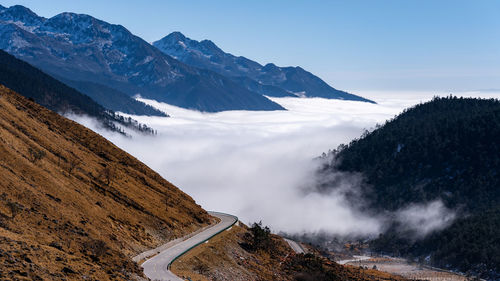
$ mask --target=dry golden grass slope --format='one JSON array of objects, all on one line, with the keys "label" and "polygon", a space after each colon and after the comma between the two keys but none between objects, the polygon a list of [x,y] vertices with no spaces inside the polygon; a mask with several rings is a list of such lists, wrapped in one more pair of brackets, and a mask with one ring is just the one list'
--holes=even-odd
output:
[{"label": "dry golden grass slope", "polygon": [[140,252],[191,232],[210,223],[212,219],[194,200],[136,159],[92,131],[36,104],[0,85],[0,280],[129,280],[143,277],[141,269],[130,258]]},{"label": "dry golden grass slope", "polygon": [[343,266],[314,254],[295,254],[285,241],[277,235],[270,235],[274,245],[268,250],[260,250],[256,251],[246,250],[245,245],[251,235],[248,228],[243,226],[234,226],[229,230],[215,237],[207,243],[200,245],[173,263],[172,270],[177,275],[193,281],[207,281],[211,280],[224,281],[269,281],[273,280],[280,281],[325,281],[358,280],[362,281],[381,280],[386,281],[390,280],[401,281],[408,279],[372,269],[363,269],[351,266]]}]

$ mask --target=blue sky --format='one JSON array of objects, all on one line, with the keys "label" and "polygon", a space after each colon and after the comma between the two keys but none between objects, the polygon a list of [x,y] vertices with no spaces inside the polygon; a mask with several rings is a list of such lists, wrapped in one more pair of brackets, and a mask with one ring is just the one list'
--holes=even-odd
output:
[{"label": "blue sky", "polygon": [[173,31],[180,31],[192,39],[210,39],[223,49],[236,55],[242,55],[262,63],[272,62],[282,66],[301,66],[319,76],[336,88],[354,90],[440,90],[450,91],[500,88],[500,1],[492,0],[449,1],[445,0],[322,1],[260,0],[244,1],[168,1],[96,0],[0,1],[3,6],[18,4],[25,5],[41,16],[49,17],[64,11],[85,13],[112,23],[121,24],[150,43]]}]

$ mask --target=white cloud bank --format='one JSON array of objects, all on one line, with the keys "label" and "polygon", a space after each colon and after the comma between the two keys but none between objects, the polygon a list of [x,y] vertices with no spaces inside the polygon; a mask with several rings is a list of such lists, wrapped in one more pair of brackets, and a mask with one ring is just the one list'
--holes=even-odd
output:
[{"label": "white cloud bank", "polygon": [[442,201],[437,200],[424,204],[413,204],[399,211],[397,215],[397,220],[401,223],[403,228],[410,230],[419,238],[425,236],[431,232],[444,229],[452,223],[456,216],[455,212],[445,207]]},{"label": "white cloud bank", "polygon": [[148,100],[143,101],[170,114],[172,118],[137,116],[133,118],[159,131],[157,137],[137,136],[129,138],[97,129],[91,122],[80,117],[72,117],[101,134],[123,149],[140,159],[191,196],[206,209],[236,214],[243,222],[262,221],[274,230],[293,233],[312,232],[324,232],[341,235],[356,234],[377,234],[382,226],[381,220],[361,214],[344,200],[344,187],[326,194],[314,193],[305,193],[303,187],[308,185],[312,179],[311,174],[315,168],[312,159],[342,143],[347,143],[367,129],[392,117],[408,106],[431,98],[434,94],[417,94],[406,100],[402,95],[382,97],[366,92],[366,97],[375,99],[379,104],[322,99],[272,98],[289,111],[258,112],[252,111],[233,111],[217,113],[202,113]]}]

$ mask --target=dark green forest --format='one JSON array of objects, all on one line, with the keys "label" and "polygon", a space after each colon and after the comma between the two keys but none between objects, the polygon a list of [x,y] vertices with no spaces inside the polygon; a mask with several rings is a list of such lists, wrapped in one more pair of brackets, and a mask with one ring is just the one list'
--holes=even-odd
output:
[{"label": "dark green forest", "polygon": [[[432,101],[409,108],[383,125],[357,139],[330,152],[328,163],[317,173],[321,178],[335,170],[360,173],[363,177],[362,193],[369,205],[368,209],[374,212],[394,211],[414,203],[424,203],[439,199],[448,207],[456,211],[458,216],[451,226],[440,232],[435,232],[422,239],[416,240],[405,230],[400,230],[395,223],[389,230],[371,243],[372,247],[376,251],[422,259],[430,255],[430,261],[433,265],[468,272],[479,273],[484,277],[499,278],[500,268],[500,170],[500,101],[492,99],[459,98],[450,96],[443,98],[434,98]],[[329,183],[325,182],[322,188],[328,188]]]},{"label": "dark green forest", "polygon": [[114,113],[113,111],[105,108],[97,103],[89,97],[46,74],[38,69],[23,61],[18,59],[0,49],[0,84],[1,84],[49,109],[59,113],[68,113],[83,114],[94,118],[101,122],[106,129],[123,133],[121,126],[130,128],[144,133],[153,134],[154,130],[132,119],[123,117]]}]

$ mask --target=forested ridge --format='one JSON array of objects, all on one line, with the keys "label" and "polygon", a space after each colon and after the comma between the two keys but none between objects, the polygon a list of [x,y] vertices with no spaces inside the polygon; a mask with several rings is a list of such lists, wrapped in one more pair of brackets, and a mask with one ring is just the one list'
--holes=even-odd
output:
[{"label": "forested ridge", "polygon": [[374,250],[423,259],[429,255],[432,265],[480,273],[485,277],[497,278],[500,271],[500,177],[500,101],[493,99],[456,98],[451,97],[435,98],[432,101],[409,108],[399,115],[347,145],[343,145],[331,152],[332,159],[317,175],[322,176],[336,170],[361,173],[364,178],[362,189],[371,210],[379,212],[394,211],[414,203],[425,203],[440,199],[447,208],[456,210],[458,217],[451,226],[440,232],[435,232],[420,240],[415,240],[405,231],[399,229],[394,225],[371,244]]},{"label": "forested ridge", "polygon": [[59,113],[68,113],[83,114],[94,118],[101,122],[105,128],[123,133],[123,129],[119,126],[130,127],[141,132],[154,133],[152,129],[132,119],[121,116],[95,102],[92,98],[83,94],[50,76],[29,64],[1,50],[0,51],[0,84],[5,86],[49,109]]}]

